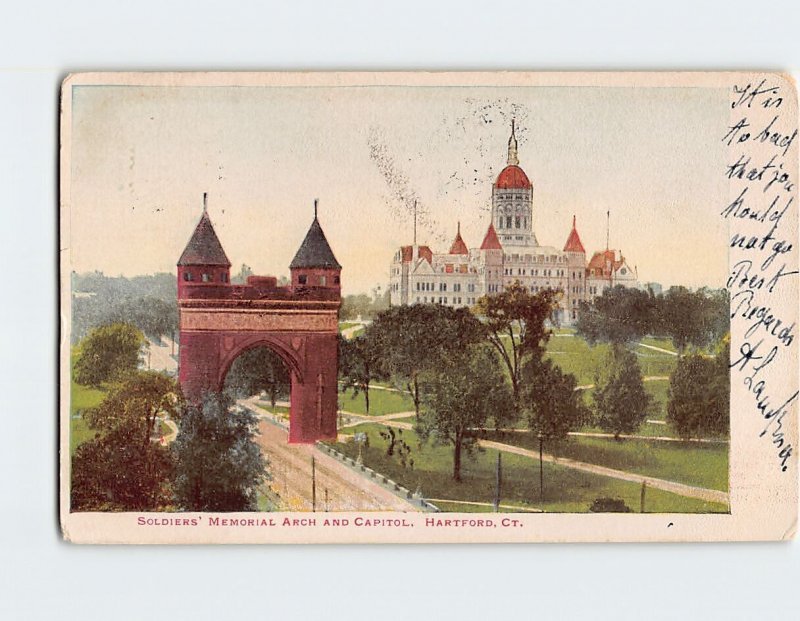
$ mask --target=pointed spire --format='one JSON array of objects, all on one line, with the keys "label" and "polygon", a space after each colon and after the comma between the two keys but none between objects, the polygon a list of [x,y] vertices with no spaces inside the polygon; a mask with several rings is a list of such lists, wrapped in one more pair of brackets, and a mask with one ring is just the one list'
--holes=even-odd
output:
[{"label": "pointed spire", "polygon": [[517,140],[515,134],[515,119],[512,118],[512,122],[511,135],[509,139],[508,146],[508,152],[507,165],[511,165],[515,166],[519,165],[518,152],[518,145]]},{"label": "pointed spire", "polygon": [[315,199],[315,217],[303,241],[289,266],[290,269],[303,268],[318,268],[341,269],[341,266],[336,259],[317,218],[317,202]]},{"label": "pointed spire", "polygon": [[495,229],[492,222],[490,223],[480,248],[482,250],[503,250],[501,245]]},{"label": "pointed spire", "polygon": [[450,249],[449,254],[456,255],[460,255],[469,254],[468,248],[462,238],[460,232],[460,222],[459,220],[457,230],[457,234]]},{"label": "pointed spire", "polygon": [[413,209],[413,245],[416,246],[417,244],[417,202],[415,198]]},{"label": "pointed spire", "polygon": [[223,266],[230,267],[231,264],[217,236],[207,211],[207,193],[204,193],[204,210],[198,223],[178,262],[178,266],[195,265]]},{"label": "pointed spire", "polygon": [[573,214],[573,223],[571,231],[564,247],[564,252],[572,252],[585,254],[585,249],[580,239],[576,226],[576,216]]}]

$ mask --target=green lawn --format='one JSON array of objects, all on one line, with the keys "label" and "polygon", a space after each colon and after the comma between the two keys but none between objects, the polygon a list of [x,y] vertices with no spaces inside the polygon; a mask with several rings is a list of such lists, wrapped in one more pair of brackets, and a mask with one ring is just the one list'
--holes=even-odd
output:
[{"label": "green lawn", "polygon": [[644,383],[645,390],[650,395],[653,400],[653,408],[646,418],[654,420],[666,420],[668,398],[669,380],[662,380],[658,381],[649,381]]},{"label": "green lawn", "polygon": [[274,408],[271,405],[260,402],[258,404],[259,409],[269,413],[277,415],[285,419],[289,418],[290,409],[289,407],[276,405]]},{"label": "green lawn", "polygon": [[[414,405],[410,395],[404,392],[374,389],[370,391],[370,408],[369,415],[381,415],[414,410]],[[365,398],[362,392],[354,397],[352,391],[344,392],[339,392],[339,402],[343,411],[359,414],[367,414],[366,409]]]},{"label": "green lawn", "polygon": [[[495,469],[497,454],[494,450],[476,451],[470,456],[464,455],[462,467],[462,483],[456,483],[452,478],[452,447],[421,444],[414,431],[394,431],[411,446],[414,466],[403,468],[396,456],[388,457],[386,453],[387,442],[378,434],[387,428],[367,422],[352,429],[366,432],[369,438],[369,446],[363,449],[363,458],[366,465],[413,491],[420,489],[424,496],[431,498],[492,502],[495,494]],[[502,503],[525,507],[544,509],[549,512],[586,512],[594,499],[600,497],[622,498],[630,508],[638,510],[641,487],[637,484],[591,474],[548,463],[544,463],[545,491],[544,502],[539,497],[539,463],[535,459],[504,453],[502,457],[503,471]],[[646,510],[650,512],[726,512],[728,507],[650,489],[647,493]],[[352,457],[357,456],[357,446],[352,442],[333,444],[337,449]],[[451,504],[445,506],[449,510],[462,512],[481,511],[486,507]]]},{"label": "green lawn", "polygon": [[584,339],[577,337],[557,336],[553,335],[547,343],[547,356],[565,372],[575,375],[578,385],[586,385],[594,383],[597,368],[601,365],[608,350],[608,345],[602,343],[591,347]]},{"label": "green lawn", "polygon": [[355,328],[350,337],[351,338],[359,335],[365,330],[365,326],[363,324],[352,322],[344,322],[339,324],[339,332],[341,333],[349,329]]},{"label": "green lawn", "polygon": [[[702,444],[690,442],[672,442],[625,439],[578,437],[573,436],[561,443],[555,451],[559,456],[639,474],[721,491],[728,491],[728,444]],[[534,435],[523,433],[503,434],[498,440],[533,450],[538,450],[538,441]],[[546,452],[554,452],[553,448],[544,447]]]},{"label": "green lawn", "polygon": [[70,453],[73,454],[76,448],[82,443],[93,438],[96,432],[88,427],[85,421],[82,417],[77,417],[83,410],[98,406],[106,394],[105,390],[80,385],[72,381],[71,386],[70,419]]},{"label": "green lawn", "polygon": [[[609,346],[601,343],[591,347],[583,338],[575,336],[558,336],[554,334],[547,343],[547,356],[564,371],[575,375],[579,385],[586,385],[594,383],[596,371],[602,364]],[[668,376],[676,366],[677,357],[634,345],[633,350],[636,354],[644,376]],[[661,347],[662,340],[648,339],[656,343]]]}]

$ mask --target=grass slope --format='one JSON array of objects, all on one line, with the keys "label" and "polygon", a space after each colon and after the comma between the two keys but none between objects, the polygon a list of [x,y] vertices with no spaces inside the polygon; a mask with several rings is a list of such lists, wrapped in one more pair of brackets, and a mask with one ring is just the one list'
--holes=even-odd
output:
[{"label": "grass slope", "polygon": [[[370,408],[369,415],[381,415],[414,410],[414,405],[410,395],[404,392],[375,389],[370,389]],[[339,402],[343,411],[359,414],[367,414],[364,395],[360,392],[355,398],[352,391],[344,392],[339,392]]]},{"label": "grass slope", "polygon": [[[702,444],[687,442],[669,442],[632,439],[616,440],[608,438],[572,437],[556,447],[545,447],[545,451],[575,460],[700,487],[724,491],[728,491],[728,444]],[[538,450],[538,439],[531,434],[523,433],[491,434],[493,439],[532,450]]]},{"label": "grass slope", "polygon": [[[477,451],[470,456],[464,455],[461,484],[452,480],[452,447],[422,444],[413,431],[395,432],[411,446],[414,468],[403,468],[395,456],[386,456],[387,441],[378,434],[386,428],[376,424],[367,423],[353,429],[367,433],[370,445],[363,450],[363,463],[414,491],[420,489],[427,498],[492,502],[495,494],[495,472],[497,452],[493,450]],[[622,498],[629,507],[638,511],[641,487],[637,484],[582,472],[554,464],[544,463],[545,495],[543,502],[539,496],[539,460],[504,453],[502,457],[503,479],[502,502],[518,506],[542,509],[549,512],[586,512],[594,499],[600,497]],[[726,512],[727,507],[648,488],[646,499],[646,511],[685,513]],[[445,503],[441,508],[461,512],[484,511],[485,507]],[[353,457],[357,455],[357,446],[352,442],[335,443],[337,449]]]}]

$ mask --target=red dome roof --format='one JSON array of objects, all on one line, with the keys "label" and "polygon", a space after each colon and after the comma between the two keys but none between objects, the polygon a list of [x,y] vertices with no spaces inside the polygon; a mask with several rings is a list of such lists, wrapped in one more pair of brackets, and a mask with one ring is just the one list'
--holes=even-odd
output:
[{"label": "red dome roof", "polygon": [[502,189],[530,189],[532,186],[526,174],[519,166],[513,165],[509,165],[503,169],[496,180],[495,187]]}]

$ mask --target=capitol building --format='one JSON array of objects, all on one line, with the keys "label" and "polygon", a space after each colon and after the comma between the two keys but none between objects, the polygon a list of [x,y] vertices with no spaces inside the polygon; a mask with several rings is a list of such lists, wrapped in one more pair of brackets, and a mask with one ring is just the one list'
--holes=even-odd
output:
[{"label": "capitol building", "polygon": [[474,305],[481,296],[499,293],[507,286],[517,282],[535,293],[549,288],[563,291],[555,318],[561,325],[571,325],[577,318],[579,302],[592,300],[607,288],[619,285],[639,287],[638,277],[620,251],[607,248],[593,253],[589,260],[579,235],[575,218],[562,250],[552,246],[540,245],[533,228],[533,185],[519,163],[515,129],[513,121],[506,164],[492,186],[491,220],[479,248],[469,248],[463,239],[458,224],[455,238],[447,253],[436,253],[428,246],[415,243],[400,247],[394,255],[390,269],[390,297],[392,305],[435,303],[458,307]]}]

